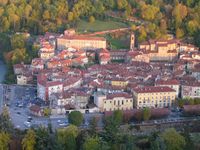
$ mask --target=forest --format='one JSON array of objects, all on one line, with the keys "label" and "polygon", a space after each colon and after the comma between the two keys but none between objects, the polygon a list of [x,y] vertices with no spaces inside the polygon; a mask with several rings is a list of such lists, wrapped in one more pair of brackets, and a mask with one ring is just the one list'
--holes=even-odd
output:
[{"label": "forest", "polygon": [[[200,148],[198,136],[199,138],[200,136],[197,132],[190,133],[191,129],[194,130],[199,131],[198,125],[195,127],[186,127],[179,128],[179,131],[173,128],[167,128],[163,131],[154,131],[150,133],[147,132],[142,134],[139,132],[139,129],[135,129],[130,125],[126,125],[122,126],[122,111],[114,111],[112,115],[104,118],[105,125],[101,129],[97,126],[98,118],[95,117],[91,120],[88,128],[84,128],[80,127],[83,118],[81,113],[77,112],[71,115],[72,121],[69,114],[69,119],[70,125],[61,129],[53,130],[50,121],[47,127],[40,126],[37,128],[30,128],[23,131],[15,128],[12,124],[10,120],[9,113],[5,107],[0,117],[0,149],[3,150],[69,150],[134,150],[189,150],[187,149],[194,150]],[[180,132],[181,128],[183,130]]]},{"label": "forest", "polygon": [[143,23],[141,27],[138,31],[139,35],[139,41],[143,41],[147,38],[159,38],[163,37],[168,33],[173,33],[177,38],[190,37],[195,40],[196,43],[199,44],[200,13],[200,0],[66,0],[4,0],[0,0],[0,21],[1,19],[0,28],[1,32],[29,32],[33,34],[40,34],[44,33],[48,31],[55,32],[62,32],[65,28],[76,27],[77,20],[84,19],[88,19],[88,21],[93,22],[97,19],[103,20],[107,19],[107,12],[113,11],[121,13],[123,18],[134,17],[142,21]]}]

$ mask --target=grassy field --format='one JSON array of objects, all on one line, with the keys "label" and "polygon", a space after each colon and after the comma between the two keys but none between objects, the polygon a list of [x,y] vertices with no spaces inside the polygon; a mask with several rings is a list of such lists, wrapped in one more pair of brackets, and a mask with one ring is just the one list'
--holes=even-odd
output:
[{"label": "grassy field", "polygon": [[123,35],[117,38],[115,38],[109,35],[105,35],[104,37],[106,38],[108,43],[109,43],[109,47],[114,50],[121,49],[128,49],[129,47],[129,36],[127,35]]},{"label": "grassy field", "polygon": [[128,27],[128,25],[122,22],[110,21],[112,20],[108,21],[103,21],[97,20],[93,23],[89,23],[88,21],[84,20],[80,20],[77,24],[77,29],[79,33],[88,32],[93,32],[106,30],[115,29]]}]

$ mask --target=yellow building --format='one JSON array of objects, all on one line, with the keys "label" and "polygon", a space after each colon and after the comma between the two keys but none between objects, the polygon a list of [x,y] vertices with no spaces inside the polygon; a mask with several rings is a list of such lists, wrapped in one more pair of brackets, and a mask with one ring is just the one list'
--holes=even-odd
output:
[{"label": "yellow building", "polygon": [[106,39],[101,37],[92,37],[77,35],[73,35],[75,36],[64,36],[57,38],[57,48],[58,50],[62,50],[70,47],[74,47],[82,49],[97,49],[104,48],[105,50],[106,46]]},{"label": "yellow building", "polygon": [[97,93],[96,93],[94,98],[94,102],[100,110],[102,112],[108,111],[121,110],[129,110],[133,109],[133,100],[132,96],[127,93],[116,93],[112,94],[104,95]]},{"label": "yellow building", "polygon": [[164,87],[145,86],[147,87],[138,88],[134,88],[133,91],[134,105],[137,108],[142,108],[146,107],[155,108],[159,108],[170,107],[175,100],[176,95],[176,91],[174,89],[167,87],[162,86]]},{"label": "yellow building", "polygon": [[171,61],[175,59],[178,55],[179,41],[175,39],[171,40],[161,40],[155,41],[157,40],[152,40],[145,42],[144,42],[139,45],[139,49],[145,51],[149,53],[150,62],[151,61]]},{"label": "yellow building", "polygon": [[120,79],[116,78],[117,79],[112,79],[111,82],[112,87],[113,86],[122,87],[126,87],[128,85],[128,81],[124,79]]}]

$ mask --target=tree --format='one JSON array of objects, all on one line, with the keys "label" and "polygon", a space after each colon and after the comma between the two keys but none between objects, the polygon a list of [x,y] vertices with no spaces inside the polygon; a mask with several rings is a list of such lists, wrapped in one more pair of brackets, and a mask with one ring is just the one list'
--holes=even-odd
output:
[{"label": "tree", "polygon": [[145,120],[145,121],[150,119],[151,115],[151,110],[148,108],[144,108],[143,111],[143,120]]},{"label": "tree", "polygon": [[176,37],[178,38],[182,38],[184,35],[184,31],[182,29],[178,28],[177,30],[176,28]]},{"label": "tree", "polygon": [[197,45],[199,48],[200,46],[200,29],[196,31],[194,35],[194,39],[193,37],[194,41],[195,45]]},{"label": "tree", "polygon": [[69,122],[74,125],[79,126],[80,126],[83,121],[83,114],[82,116],[81,112],[77,111],[72,111],[69,115]]},{"label": "tree", "polygon": [[105,118],[105,126],[104,128],[106,132],[105,131],[105,136],[106,140],[111,141],[113,143],[117,142],[119,140],[119,136],[117,134],[119,130],[119,128],[122,122],[123,116],[123,114],[121,110],[115,110],[112,115]]},{"label": "tree", "polygon": [[159,8],[152,5],[144,5],[146,6],[142,8],[141,13],[141,17],[146,20],[149,20],[150,21],[155,19],[157,14],[158,14],[159,10]]},{"label": "tree", "polygon": [[72,125],[69,126],[63,129],[59,129],[57,133],[58,142],[63,146],[65,150],[76,150],[77,146],[76,139],[78,135],[78,128],[76,126]]},{"label": "tree", "polygon": [[92,135],[96,135],[97,121],[98,121],[96,117],[93,117],[90,121],[90,134]]},{"label": "tree", "polygon": [[100,150],[100,141],[98,137],[97,136],[95,137],[91,137],[87,138],[83,146],[83,150]]},{"label": "tree", "polygon": [[29,129],[26,134],[22,141],[23,150],[34,150],[34,147],[36,143],[36,135],[34,131],[35,130]]},{"label": "tree", "polygon": [[113,119],[115,123],[119,126],[122,122],[123,118],[123,112],[120,110],[115,110],[113,113]]},{"label": "tree", "polygon": [[89,18],[89,22],[92,23],[96,22],[95,21],[95,20],[94,16],[90,16]]},{"label": "tree", "polygon": [[131,30],[134,31],[137,29],[136,25],[132,24],[131,26]]},{"label": "tree", "polygon": [[185,139],[182,135],[181,135],[173,128],[168,128],[170,129],[166,129],[161,135],[161,139],[162,137],[166,145],[166,150],[179,150],[183,149],[186,144]]},{"label": "tree", "polygon": [[140,42],[144,41],[147,37],[147,34],[144,27],[142,26],[138,31],[139,36],[138,37],[138,41]]},{"label": "tree", "polygon": [[49,116],[51,115],[51,109],[49,108],[44,108],[44,116],[48,117]]},{"label": "tree", "polygon": [[187,16],[187,7],[185,5],[181,4],[178,3],[174,8],[172,12],[172,16],[174,17],[175,23],[175,29],[178,29],[179,28],[181,24],[183,19]]},{"label": "tree", "polygon": [[4,106],[3,111],[0,116],[0,132],[4,132],[9,133],[13,130],[13,126],[11,121],[10,120],[9,112],[8,111],[7,107],[5,107]]},{"label": "tree", "polygon": [[187,30],[190,36],[191,35],[192,35],[198,30],[199,26],[198,22],[196,20],[192,20],[188,22],[187,25]]},{"label": "tree", "polygon": [[69,12],[68,15],[68,21],[73,21],[74,17],[74,16],[73,12]]},{"label": "tree", "polygon": [[126,8],[128,4],[127,0],[117,0],[117,7],[118,9],[122,9]]},{"label": "tree", "polygon": [[8,150],[8,145],[10,141],[10,135],[9,134],[4,132],[0,132],[0,150]]}]

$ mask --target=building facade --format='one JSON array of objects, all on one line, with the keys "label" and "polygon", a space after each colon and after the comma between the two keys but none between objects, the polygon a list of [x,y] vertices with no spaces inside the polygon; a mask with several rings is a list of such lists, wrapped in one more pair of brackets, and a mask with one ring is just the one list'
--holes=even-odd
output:
[{"label": "building facade", "polygon": [[138,88],[138,87],[133,89],[134,105],[138,109],[146,107],[153,108],[161,108],[168,107],[172,106],[172,104],[175,100],[176,95],[176,91],[174,89],[167,87],[163,87],[145,86],[147,87]]},{"label": "building facade", "polygon": [[102,112],[108,111],[121,110],[129,110],[133,109],[133,100],[132,96],[126,93],[119,93],[103,95],[98,93],[96,93],[94,98],[94,102],[100,110]]}]

